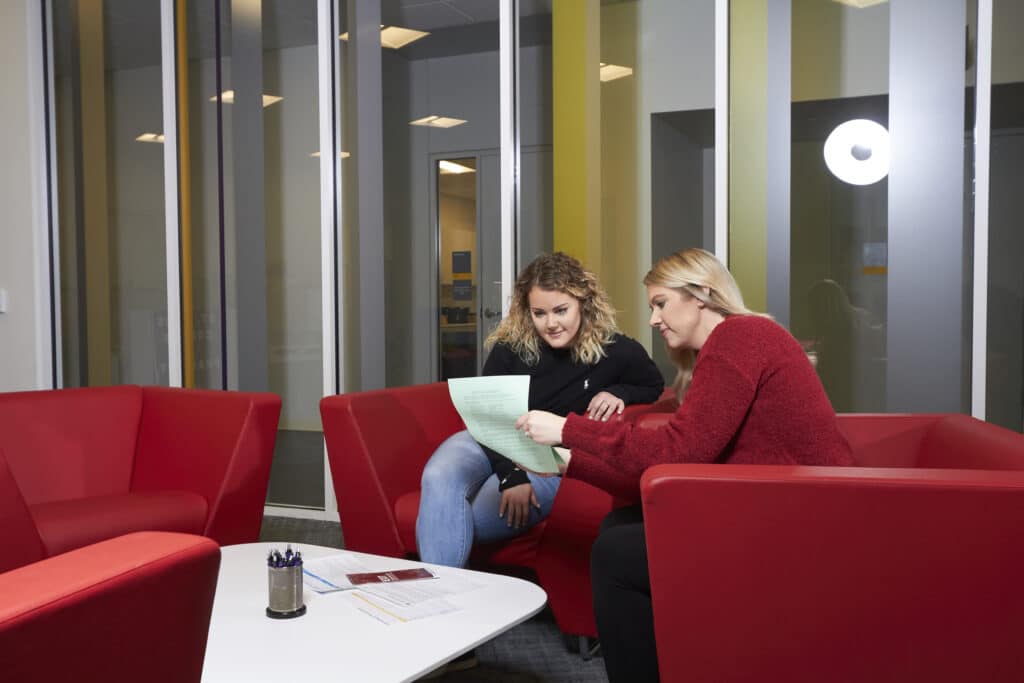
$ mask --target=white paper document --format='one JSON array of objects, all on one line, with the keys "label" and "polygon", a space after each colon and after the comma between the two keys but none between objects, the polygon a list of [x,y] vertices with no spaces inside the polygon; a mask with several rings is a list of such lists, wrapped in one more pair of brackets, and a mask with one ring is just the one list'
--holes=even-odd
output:
[{"label": "white paper document", "polygon": [[308,560],[303,562],[303,581],[305,586],[316,593],[327,593],[355,588],[347,578],[346,574],[372,571],[367,565],[356,556],[346,553]]},{"label": "white paper document", "polygon": [[506,375],[451,379],[447,380],[452,401],[468,430],[475,440],[508,458],[528,471],[545,474],[557,474],[559,470],[559,457],[551,447],[536,443],[515,427],[516,420],[528,411],[528,400],[530,377],[526,375]]},{"label": "white paper document", "polygon": [[347,596],[357,609],[383,623],[390,625],[447,613],[461,609],[444,598],[450,596],[471,591],[483,586],[471,580],[441,574],[437,580],[370,584],[358,586],[358,590],[353,591]]},{"label": "white paper document", "polygon": [[394,603],[378,595],[367,593],[362,590],[348,592],[347,597],[358,610],[387,625],[403,623],[427,617],[449,613],[458,610],[458,607],[442,599],[435,599],[409,605]]}]

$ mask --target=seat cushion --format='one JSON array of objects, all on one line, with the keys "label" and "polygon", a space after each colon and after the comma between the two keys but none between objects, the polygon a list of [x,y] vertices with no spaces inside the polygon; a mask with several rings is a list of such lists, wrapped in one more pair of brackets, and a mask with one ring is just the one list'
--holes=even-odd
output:
[{"label": "seat cushion", "polygon": [[195,534],[203,534],[208,510],[207,500],[197,494],[183,491],[117,494],[43,503],[29,507],[47,552],[51,556],[106,539],[137,531],[166,531]]},{"label": "seat cushion", "polygon": [[[476,566],[502,565],[532,568],[536,557],[536,553],[546,522],[541,522],[522,535],[508,541],[499,543],[475,545],[471,553],[470,564]],[[420,490],[401,495],[395,502],[395,518],[400,538],[405,552],[412,555],[417,553],[415,529],[420,500]]]}]

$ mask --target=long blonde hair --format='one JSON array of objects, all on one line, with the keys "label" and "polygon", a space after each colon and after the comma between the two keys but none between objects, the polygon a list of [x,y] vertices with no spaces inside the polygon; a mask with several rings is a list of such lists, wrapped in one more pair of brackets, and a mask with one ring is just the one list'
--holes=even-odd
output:
[{"label": "long blonde hair", "polygon": [[566,294],[576,299],[580,307],[580,326],[570,345],[573,362],[593,364],[606,355],[605,347],[618,331],[615,320],[615,312],[606,293],[593,273],[584,269],[578,260],[559,251],[553,254],[537,256],[520,274],[515,283],[509,314],[488,337],[485,343],[487,349],[498,343],[505,343],[528,365],[535,365],[540,359],[540,339],[531,316],[529,294],[534,287]]},{"label": "long blonde hair", "polygon": [[[710,309],[726,317],[733,315],[747,315],[770,316],[752,311],[745,306],[741,292],[730,272],[712,253],[699,248],[687,248],[665,257],[658,261],[646,275],[643,281],[644,285],[665,287],[675,290],[686,296],[699,299]],[[689,386],[698,352],[691,349],[667,349],[669,355],[678,370],[673,386],[678,399],[682,400]]]}]

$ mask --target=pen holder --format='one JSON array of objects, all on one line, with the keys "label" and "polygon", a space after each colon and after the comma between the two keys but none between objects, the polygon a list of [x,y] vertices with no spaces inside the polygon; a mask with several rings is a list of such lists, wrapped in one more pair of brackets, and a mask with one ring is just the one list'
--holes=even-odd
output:
[{"label": "pen holder", "polygon": [[266,615],[271,618],[280,619],[294,618],[305,614],[307,608],[303,603],[302,563],[293,566],[277,567],[268,567],[268,580],[269,604],[266,610]]}]

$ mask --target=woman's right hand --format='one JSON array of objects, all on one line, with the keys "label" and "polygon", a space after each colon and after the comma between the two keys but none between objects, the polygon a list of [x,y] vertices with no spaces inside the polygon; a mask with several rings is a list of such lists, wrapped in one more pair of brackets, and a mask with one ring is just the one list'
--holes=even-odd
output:
[{"label": "woman's right hand", "polygon": [[527,524],[529,516],[529,508],[531,504],[539,510],[540,506],[532,487],[531,483],[525,483],[503,490],[499,510],[499,516],[505,517],[508,525],[513,528],[521,528]]}]

